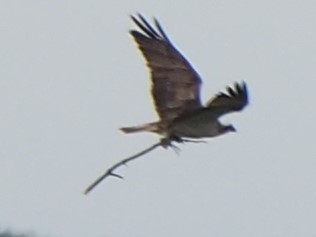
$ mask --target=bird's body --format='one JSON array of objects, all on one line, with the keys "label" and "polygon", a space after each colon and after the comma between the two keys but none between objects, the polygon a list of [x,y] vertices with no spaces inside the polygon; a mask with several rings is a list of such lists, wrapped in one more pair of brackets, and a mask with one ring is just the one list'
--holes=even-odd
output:
[{"label": "bird's body", "polygon": [[176,119],[171,123],[167,126],[161,122],[151,123],[146,124],[138,126],[121,128],[125,133],[144,132],[145,131],[150,132],[157,133],[165,137],[179,137],[194,138],[213,137],[218,136],[230,131],[236,131],[231,125],[224,125],[219,122],[211,109],[207,109],[203,108],[193,113],[182,116]]},{"label": "bird's body", "polygon": [[193,138],[215,137],[225,133],[236,131],[232,125],[222,125],[218,119],[223,115],[228,113],[242,110],[248,103],[248,97],[246,83],[235,83],[235,87],[228,87],[226,93],[221,92],[215,96],[208,102],[206,106],[203,106],[200,100],[200,89],[202,81],[200,77],[190,64],[173,45],[162,28],[157,20],[155,20],[156,30],[140,14],[138,19],[132,16],[132,20],[142,31],[131,30],[130,32],[137,43],[146,60],[151,72],[152,86],[152,94],[160,120],[159,121],[138,126],[120,128],[123,132],[128,133],[139,132],[144,131],[157,133],[168,139],[180,139],[184,137]]},{"label": "bird's body", "polygon": [[203,109],[191,115],[181,117],[172,123],[169,129],[170,131],[170,135],[173,136],[192,138],[214,137],[219,135],[224,134],[222,128],[223,125],[214,117],[211,110]]}]

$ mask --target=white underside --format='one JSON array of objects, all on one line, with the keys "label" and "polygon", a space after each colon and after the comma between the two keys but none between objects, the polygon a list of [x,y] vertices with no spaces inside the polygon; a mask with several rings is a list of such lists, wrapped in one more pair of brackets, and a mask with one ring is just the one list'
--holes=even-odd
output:
[{"label": "white underside", "polygon": [[195,138],[212,137],[217,136],[221,134],[219,131],[220,126],[221,126],[217,120],[202,118],[204,117],[196,116],[198,117],[193,117],[179,121],[172,125],[171,130],[170,129],[171,134],[176,135],[182,137]]}]

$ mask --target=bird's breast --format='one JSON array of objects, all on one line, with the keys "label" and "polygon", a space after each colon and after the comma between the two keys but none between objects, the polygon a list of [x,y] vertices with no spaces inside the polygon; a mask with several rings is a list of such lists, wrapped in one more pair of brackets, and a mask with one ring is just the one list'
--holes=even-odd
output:
[{"label": "bird's breast", "polygon": [[213,119],[208,116],[206,117],[199,115],[195,116],[191,116],[187,118],[182,118],[181,120],[175,121],[172,125],[170,129],[170,134],[175,135],[182,137],[197,138],[209,137],[213,137],[219,135],[219,126],[220,126],[218,121]]}]

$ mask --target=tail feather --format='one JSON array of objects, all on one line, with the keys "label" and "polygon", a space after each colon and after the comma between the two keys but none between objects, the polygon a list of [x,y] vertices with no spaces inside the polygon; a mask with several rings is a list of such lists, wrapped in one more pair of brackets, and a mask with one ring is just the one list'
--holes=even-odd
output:
[{"label": "tail feather", "polygon": [[156,123],[148,123],[150,124],[145,124],[137,126],[127,127],[123,127],[119,129],[125,133],[129,133],[142,132],[146,131],[147,132],[156,132],[160,131],[158,129],[158,124]]}]

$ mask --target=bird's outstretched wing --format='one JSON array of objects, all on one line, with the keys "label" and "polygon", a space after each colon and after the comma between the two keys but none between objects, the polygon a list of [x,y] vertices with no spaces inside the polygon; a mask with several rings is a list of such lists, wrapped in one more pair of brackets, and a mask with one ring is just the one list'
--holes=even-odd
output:
[{"label": "bird's outstretched wing", "polygon": [[158,21],[154,19],[156,29],[148,23],[142,15],[138,14],[138,18],[131,16],[131,17],[135,24],[139,27],[141,31],[131,30],[130,33],[134,38],[143,54],[151,71],[152,87],[152,94],[156,109],[160,117],[161,121],[167,124],[182,114],[202,107],[200,100],[200,92],[201,80],[198,74],[190,64],[172,44],[160,25]]},{"label": "bird's outstretched wing", "polygon": [[207,108],[212,110],[214,114],[218,117],[228,113],[233,112],[241,111],[248,103],[248,96],[247,87],[245,83],[244,82],[239,84],[235,82],[234,88],[232,87],[227,87],[227,92],[225,93],[222,92],[218,94],[208,102],[206,106]]}]

